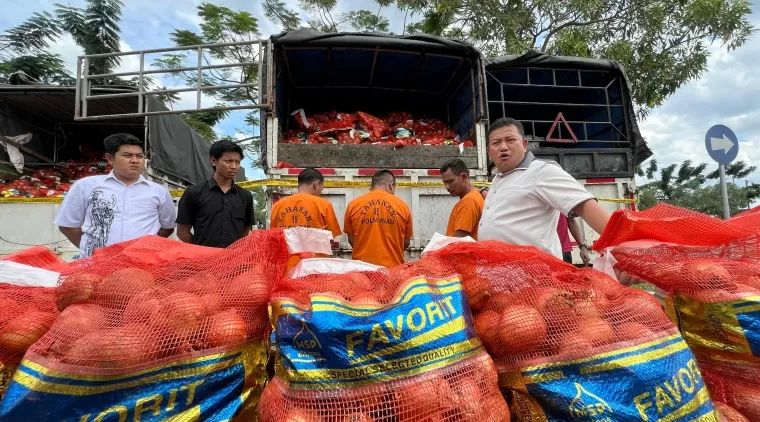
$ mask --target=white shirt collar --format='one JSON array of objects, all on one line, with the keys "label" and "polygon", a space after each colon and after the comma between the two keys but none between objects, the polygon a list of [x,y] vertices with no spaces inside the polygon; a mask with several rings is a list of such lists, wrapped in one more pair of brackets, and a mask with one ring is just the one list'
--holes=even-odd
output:
[{"label": "white shirt collar", "polygon": [[[127,186],[121,181],[115,177],[113,170],[106,175],[106,179],[112,179],[116,181],[121,184]],[[139,183],[143,183],[148,184],[147,178],[146,180],[142,174],[141,174],[135,184]]]},{"label": "white shirt collar", "polygon": [[505,172],[501,173],[497,173],[494,177],[503,177],[515,171],[520,170],[524,170],[528,169],[531,163],[536,159],[534,155],[531,151],[526,151],[525,157],[515,169]]}]

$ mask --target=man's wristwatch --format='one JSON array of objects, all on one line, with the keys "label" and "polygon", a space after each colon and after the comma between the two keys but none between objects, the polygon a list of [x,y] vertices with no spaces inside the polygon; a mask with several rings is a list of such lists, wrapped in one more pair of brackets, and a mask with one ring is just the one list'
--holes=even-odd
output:
[{"label": "man's wristwatch", "polygon": [[587,245],[584,243],[580,243],[579,245],[578,243],[579,249],[589,249]]}]

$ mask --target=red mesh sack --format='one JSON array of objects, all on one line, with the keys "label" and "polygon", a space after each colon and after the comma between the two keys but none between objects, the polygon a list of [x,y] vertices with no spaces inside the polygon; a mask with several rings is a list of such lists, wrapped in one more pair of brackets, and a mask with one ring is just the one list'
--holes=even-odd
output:
[{"label": "red mesh sack", "polygon": [[1,257],[0,260],[14,262],[38,268],[46,268],[55,267],[63,264],[63,260],[52,251],[46,247],[42,246],[36,246],[31,248],[23,250]]},{"label": "red mesh sack", "polygon": [[658,204],[657,206],[641,212],[637,212],[626,210],[619,210],[614,212],[600,237],[593,245],[595,250],[600,251],[608,247],[616,246],[624,242],[638,240],[655,240],[677,244],[701,246],[716,246],[750,236],[753,232],[714,217],[666,204]]},{"label": "red mesh sack", "polygon": [[[223,251],[166,262],[158,260],[143,264],[135,250],[151,251],[150,241],[157,241],[156,246],[165,245],[165,240],[149,238],[131,244],[120,252],[98,255],[74,261],[62,275],[56,293],[62,312],[51,328],[27,353],[16,374],[24,373],[27,378],[14,377],[7,394],[14,399],[0,404],[0,418],[4,420],[48,420],[55,411],[57,420],[78,420],[87,414],[97,415],[109,408],[157,394],[167,401],[171,394],[185,394],[172,400],[186,405],[170,407],[161,417],[193,418],[203,420],[228,420],[253,406],[266,378],[266,332],[268,328],[267,302],[275,281],[283,275],[288,257],[287,247],[282,230],[255,231]],[[116,379],[133,379],[110,389],[98,389],[93,386]],[[87,394],[78,393],[68,387],[67,379],[78,379]],[[36,391],[29,389],[28,376],[51,387]],[[145,403],[143,419],[151,412]]]},{"label": "red mesh sack", "polygon": [[735,216],[727,221],[732,225],[754,232],[760,232],[760,207],[756,207],[752,209],[744,212]]},{"label": "red mesh sack", "polygon": [[738,371],[738,376],[750,374],[747,380],[760,387],[760,312],[760,259],[760,239],[756,236],[717,247],[693,247],[661,246],[625,252],[613,252],[620,270],[625,271],[657,286],[667,294],[673,305],[679,326],[687,342],[701,363],[713,364],[728,361],[743,365],[743,371]]},{"label": "red mesh sack", "polygon": [[736,366],[726,363],[718,364],[703,364],[702,369],[706,383],[719,411],[727,422],[760,421],[760,386],[746,383],[747,377],[742,366]]},{"label": "red mesh sack", "polygon": [[[496,364],[500,384],[516,420],[661,420],[667,416],[675,420],[716,420],[716,415],[693,355],[676,328],[650,293],[622,286],[605,274],[589,269],[577,269],[535,248],[487,241],[474,243],[457,243],[426,255],[416,266],[431,269],[450,264],[460,273],[473,311],[474,325],[481,340]],[[679,401],[669,395],[670,402],[656,401],[655,390],[672,381],[681,370],[689,383],[684,390],[677,384],[672,392],[679,394]]]},{"label": "red mesh sack", "polygon": [[360,120],[363,124],[375,137],[380,138],[388,131],[388,127],[385,122],[376,117],[364,112],[359,111],[358,114]]},{"label": "red mesh sack", "polygon": [[499,391],[494,366],[475,334],[459,277],[449,271],[445,279],[421,275],[402,265],[402,274],[395,269],[343,274],[317,274],[295,279],[286,279],[277,284],[270,306],[274,328],[273,341],[278,351],[278,374],[263,392],[258,417],[262,422],[295,420],[312,421],[427,421],[510,421],[509,410]]},{"label": "red mesh sack", "polygon": [[2,397],[16,368],[21,361],[28,348],[46,333],[56,318],[56,312],[53,288],[17,286],[0,282],[0,397]]}]

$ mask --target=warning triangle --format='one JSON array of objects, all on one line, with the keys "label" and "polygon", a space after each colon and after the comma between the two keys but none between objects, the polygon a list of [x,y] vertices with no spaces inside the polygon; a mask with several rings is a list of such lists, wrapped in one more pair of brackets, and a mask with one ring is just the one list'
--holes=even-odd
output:
[{"label": "warning triangle", "polygon": [[[557,116],[548,133],[545,139],[547,142],[568,143],[578,143],[578,139],[568,124],[561,111]],[[553,134],[557,127],[560,121],[562,122],[567,131],[570,135],[571,139],[554,138]]]}]

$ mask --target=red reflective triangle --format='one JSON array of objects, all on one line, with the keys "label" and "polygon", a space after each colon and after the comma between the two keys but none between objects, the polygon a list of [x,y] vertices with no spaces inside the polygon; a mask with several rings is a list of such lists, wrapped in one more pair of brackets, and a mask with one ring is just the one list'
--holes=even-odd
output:
[{"label": "red reflective triangle", "polygon": [[[561,112],[558,114],[545,139],[549,142],[566,143],[578,143],[578,140],[576,136]],[[569,139],[553,138],[552,136],[560,121],[560,119],[569,133],[573,139]]]}]

